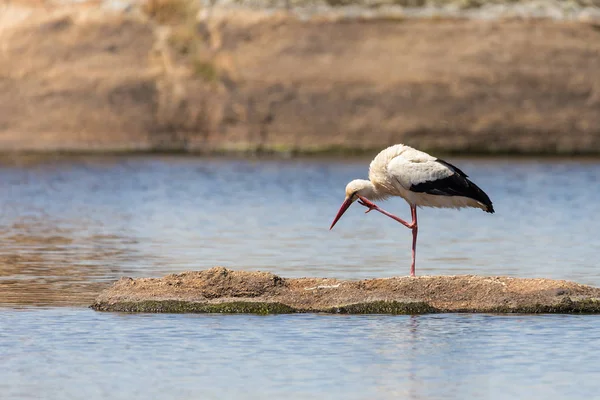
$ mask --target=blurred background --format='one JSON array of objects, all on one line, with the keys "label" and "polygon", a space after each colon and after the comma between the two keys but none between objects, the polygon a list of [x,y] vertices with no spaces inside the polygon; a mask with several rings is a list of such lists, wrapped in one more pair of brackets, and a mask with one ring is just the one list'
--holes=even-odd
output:
[{"label": "blurred background", "polygon": [[[265,270],[285,277],[329,277],[359,279],[409,275],[411,232],[379,215],[352,206],[332,231],[327,230],[344,197],[346,182],[367,176],[371,157],[389,144],[404,143],[439,156],[464,170],[492,199],[496,213],[431,209],[420,210],[416,275],[472,274],[565,279],[600,287],[600,215],[597,210],[600,176],[600,0],[233,0],[61,1],[5,0],[0,5],[0,389],[3,399],[281,398],[374,399],[402,398],[419,399],[593,398],[599,391],[595,356],[600,338],[596,316],[503,316],[483,315],[361,316],[285,315],[272,316],[144,315],[97,313],[86,308],[103,289],[121,277],[152,277],[219,266],[240,270]],[[408,219],[409,207],[400,199],[381,204],[387,210]]]},{"label": "blurred background", "polygon": [[467,154],[598,154],[600,150],[600,2],[596,0],[238,0],[57,1],[9,0],[0,5],[0,75],[0,150],[111,151],[268,152],[281,154],[371,152],[390,144],[407,143],[420,149]]}]

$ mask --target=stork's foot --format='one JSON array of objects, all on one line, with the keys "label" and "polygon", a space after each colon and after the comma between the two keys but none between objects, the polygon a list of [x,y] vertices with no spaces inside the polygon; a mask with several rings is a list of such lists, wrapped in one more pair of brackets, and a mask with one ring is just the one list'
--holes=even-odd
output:
[{"label": "stork's foot", "polygon": [[358,201],[358,205],[359,204],[368,208],[365,212],[366,213],[368,213],[373,210],[377,210],[378,208],[378,206],[364,198],[361,197]]}]

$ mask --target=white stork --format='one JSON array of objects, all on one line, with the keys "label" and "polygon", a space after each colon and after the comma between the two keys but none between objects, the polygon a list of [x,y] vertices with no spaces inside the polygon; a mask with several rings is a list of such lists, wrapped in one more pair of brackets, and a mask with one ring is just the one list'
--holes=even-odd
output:
[{"label": "white stork", "polygon": [[[415,277],[415,263],[417,234],[418,230],[417,217],[417,207],[461,208],[466,207],[479,208],[489,213],[494,213],[493,205],[488,195],[475,184],[469,180],[464,172],[447,162],[405,145],[398,144],[382,150],[372,161],[369,168],[369,180],[356,179],[347,184],[345,191],[346,197],[331,225],[330,230],[354,201],[368,208],[367,212],[375,210],[397,221],[412,230],[413,239],[412,244],[412,259],[410,275]],[[412,218],[410,223],[380,208],[369,200],[383,200],[392,196],[400,196],[410,205]]]}]

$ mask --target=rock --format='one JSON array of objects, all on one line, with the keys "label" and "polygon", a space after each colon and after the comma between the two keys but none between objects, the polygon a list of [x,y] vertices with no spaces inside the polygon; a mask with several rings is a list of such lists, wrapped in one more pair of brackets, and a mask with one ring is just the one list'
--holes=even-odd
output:
[{"label": "rock", "polygon": [[233,271],[222,267],[216,267],[208,270],[169,275],[162,278],[121,279],[108,289],[101,293],[91,307],[99,311],[150,312],[179,313],[183,312],[254,313],[263,314],[278,313],[313,312],[361,314],[410,314],[456,312],[493,313],[600,313],[600,289],[563,280],[476,276],[472,275],[456,276],[445,276],[397,277],[351,281],[326,278],[304,278],[286,279],[268,272]]}]

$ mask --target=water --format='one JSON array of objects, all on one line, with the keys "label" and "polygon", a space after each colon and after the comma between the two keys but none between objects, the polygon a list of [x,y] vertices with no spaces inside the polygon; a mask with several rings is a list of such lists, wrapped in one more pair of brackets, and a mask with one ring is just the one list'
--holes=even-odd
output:
[{"label": "water", "polygon": [[96,313],[85,309],[55,309],[0,313],[0,323],[4,326],[0,349],[2,364],[0,390],[3,399],[177,399],[311,399],[317,397],[332,399],[501,399],[596,398],[599,389],[597,356],[600,352],[600,329],[595,316],[534,316],[445,315],[437,316],[335,316],[313,315],[250,316],[192,315],[121,315]]},{"label": "water", "polygon": [[[490,315],[360,316],[289,315],[282,316],[134,315],[97,313],[85,308],[100,290],[121,276],[154,276],[221,265],[234,269],[267,270],[286,277],[321,276],[355,279],[408,274],[410,259],[410,231],[383,216],[353,206],[331,232],[327,229],[343,199],[345,185],[350,179],[366,177],[368,160],[239,160],[157,157],[112,157],[4,160],[0,168],[0,343],[0,391],[3,399],[46,398],[50,399],[225,398],[313,398],[317,393],[328,399],[449,398],[594,398],[600,388],[595,357],[599,350],[600,328],[597,316],[494,316]],[[478,210],[420,210],[417,273],[502,275],[565,279],[600,286],[597,256],[600,252],[600,216],[597,212],[600,161],[509,159],[480,160],[451,158],[493,199],[497,214],[490,215]],[[400,199],[380,204],[386,209],[409,219],[408,206]]]}]

